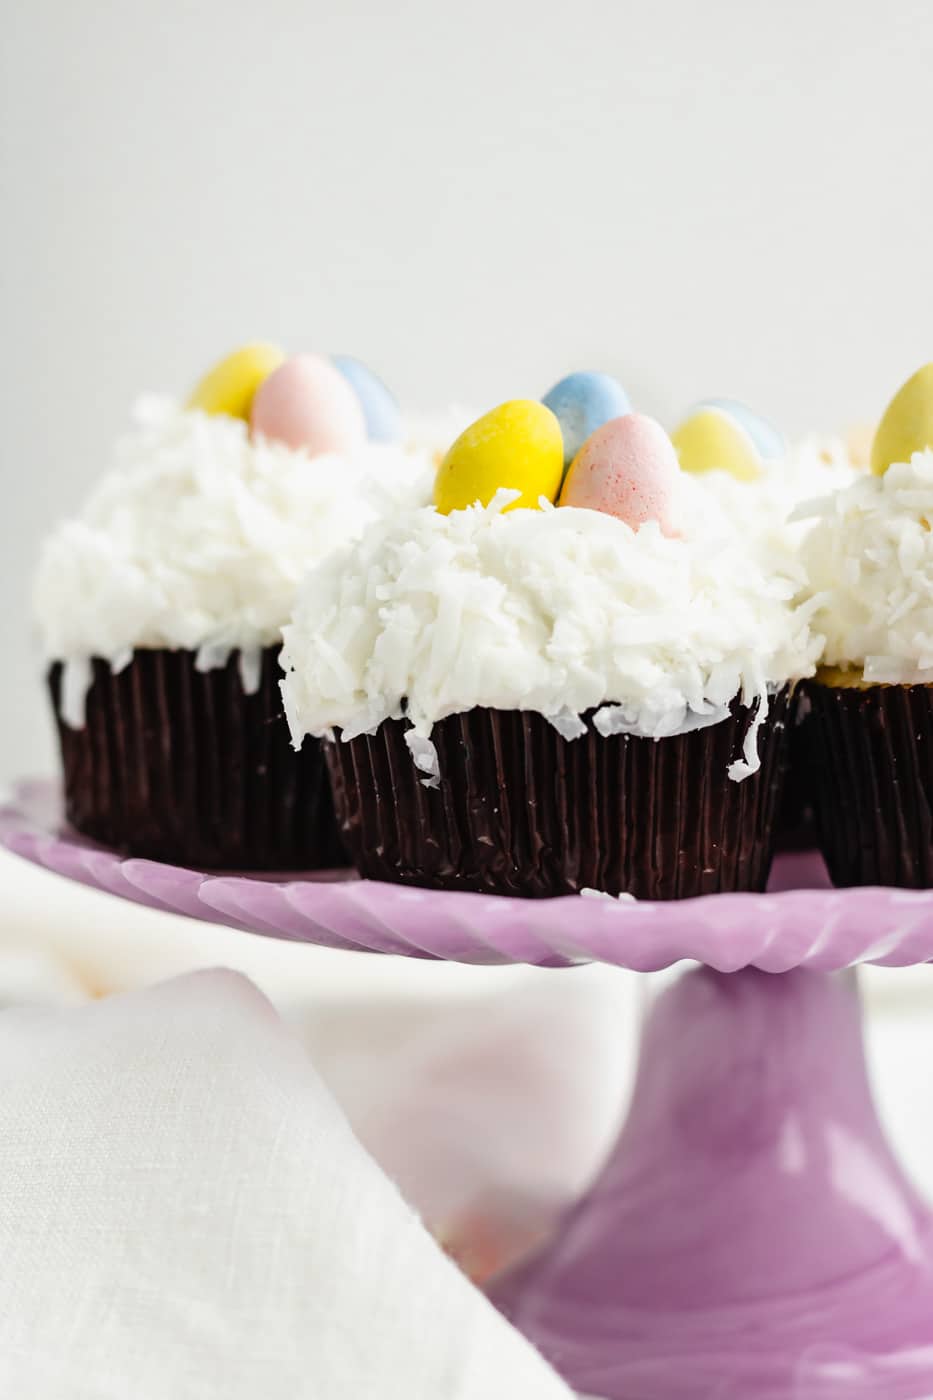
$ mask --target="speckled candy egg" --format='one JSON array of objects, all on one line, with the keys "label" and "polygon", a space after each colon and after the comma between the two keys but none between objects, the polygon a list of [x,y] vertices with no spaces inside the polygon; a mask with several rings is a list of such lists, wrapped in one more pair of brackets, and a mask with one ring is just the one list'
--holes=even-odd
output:
[{"label": "speckled candy egg", "polygon": [[202,378],[187,400],[186,407],[212,414],[220,414],[248,420],[256,392],[260,386],[285,360],[284,352],[277,346],[264,343],[254,343],[239,348],[219,362]]},{"label": "speckled candy egg", "polygon": [[252,430],[268,439],[281,442],[294,449],[302,449],[312,456],[333,452],[349,452],[357,449],[366,442],[366,423],[360,402],[344,375],[324,358],[310,354],[299,354],[288,359],[262,383],[255,396],[250,417]]},{"label": "speckled candy egg", "polygon": [[607,422],[586,441],[570,467],[560,497],[559,505],[597,510],[614,516],[635,529],[653,520],[658,523],[663,533],[675,536],[678,532],[677,488],[679,468],[672,442],[660,424],[646,415],[632,413]]},{"label": "speckled candy egg", "polygon": [[522,494],[508,509],[520,507],[536,508],[542,496],[554,502],[560,487],[563,470],[563,445],[559,423],[554,414],[543,404],[530,400],[515,400],[502,404],[474,422],[457,439],[445,455],[436,477],[434,498],[437,509],[445,514],[478,502],[486,506],[500,488],[516,489]]},{"label": "speckled candy egg", "polygon": [[605,373],[575,372],[560,380],[543,398],[542,402],[551,409],[560,423],[564,444],[564,461],[567,468],[588,438],[605,423],[630,412],[631,404],[622,386],[611,376]]},{"label": "speckled candy egg", "polygon": [[913,454],[933,446],[933,362],[920,369],[906,381],[891,400],[880,421],[872,444],[870,464],[873,473],[882,475],[892,463],[908,463]]},{"label": "speckled candy egg", "polygon": [[346,379],[356,394],[362,408],[369,439],[380,444],[396,442],[402,437],[402,425],[401,414],[396,400],[382,380],[365,364],[352,356],[332,356],[332,364]]}]

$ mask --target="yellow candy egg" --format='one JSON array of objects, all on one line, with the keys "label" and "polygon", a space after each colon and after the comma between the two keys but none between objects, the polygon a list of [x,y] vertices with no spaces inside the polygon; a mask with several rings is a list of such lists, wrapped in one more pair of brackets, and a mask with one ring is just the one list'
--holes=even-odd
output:
[{"label": "yellow candy egg", "polygon": [[451,446],[440,465],[435,482],[434,502],[443,515],[478,502],[486,506],[500,488],[517,489],[522,495],[507,508],[536,508],[541,495],[554,502],[559,491],[563,474],[563,441],[559,423],[554,413],[540,402],[529,400],[514,400],[497,407],[469,426]]},{"label": "yellow candy egg", "polygon": [[882,476],[891,464],[909,462],[913,454],[933,446],[933,362],[921,368],[902,386],[891,400],[880,421],[872,444],[870,463],[872,472]]},{"label": "yellow candy egg", "polygon": [[733,417],[716,407],[700,408],[684,420],[671,436],[682,470],[695,474],[715,469],[724,470],[743,482],[757,479],[761,470],[760,456],[752,437]]},{"label": "yellow candy egg", "polygon": [[269,375],[281,365],[285,358],[284,352],[276,346],[264,343],[254,343],[239,348],[214,366],[197,385],[187,401],[186,407],[210,414],[222,414],[236,418],[248,419],[256,391]]}]

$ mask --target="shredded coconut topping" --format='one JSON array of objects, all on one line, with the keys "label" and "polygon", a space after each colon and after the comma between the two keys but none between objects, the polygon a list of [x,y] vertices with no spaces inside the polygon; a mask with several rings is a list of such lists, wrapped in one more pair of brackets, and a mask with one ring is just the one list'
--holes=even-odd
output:
[{"label": "shredded coconut topping", "polygon": [[[501,490],[491,505],[441,515],[430,508],[372,525],[358,543],[332,556],[310,574],[299,593],[292,621],[284,630],[283,693],[293,741],[339,729],[344,739],[375,730],[386,718],[408,716],[416,738],[428,739],[435,721],[477,706],[538,711],[570,740],[585,732],[584,713],[595,710],[594,723],[601,733],[622,732],[659,738],[723,719],[735,697],[758,708],[743,759],[732,765],[733,778],[757,769],[757,731],[766,716],[768,690],[812,673],[819,643],[809,630],[810,604],[794,602],[804,578],[795,556],[764,531],[751,547],[703,487],[683,478],[691,537],[669,540],[652,522],[635,532],[614,517],[580,508],[501,511],[517,494]],[[429,751],[409,741],[420,768],[436,777]]]},{"label": "shredded coconut topping", "polygon": [[891,465],[883,476],[864,475],[843,491],[800,509],[799,517],[814,521],[801,550],[809,581],[808,589],[816,605],[813,627],[826,637],[822,661],[829,666],[861,668],[864,680],[874,683],[933,683],[933,450],[914,454],[910,463]]},{"label": "shredded coconut topping", "polygon": [[801,504],[847,486],[862,474],[852,462],[846,445],[841,438],[810,436],[791,446],[784,457],[764,462],[759,479],[754,482],[744,482],[721,470],[713,470],[695,478],[744,534],[784,529],[784,544],[795,548],[809,528],[797,522],[795,512]]},{"label": "shredded coconut topping", "polygon": [[251,439],[244,421],[180,410],[170,402],[147,399],[137,405],[135,431],[118,445],[114,469],[101,481],[77,517],[60,525],[44,544],[36,577],[34,605],[45,657],[66,661],[69,718],[81,724],[89,656],[103,657],[117,670],[138,646],[196,649],[201,668],[223,664],[233,649],[240,648],[244,683],[256,685],[259,649],[279,640],[298,582],[307,569],[383,514],[429,500],[434,468],[427,454],[371,444],[353,457],[322,456],[314,459],[276,443]]}]

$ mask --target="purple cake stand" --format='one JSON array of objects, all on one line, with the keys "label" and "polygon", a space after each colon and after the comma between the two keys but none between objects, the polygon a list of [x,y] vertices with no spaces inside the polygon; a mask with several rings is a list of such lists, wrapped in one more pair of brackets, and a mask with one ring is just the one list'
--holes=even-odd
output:
[{"label": "purple cake stand", "polygon": [[643,972],[695,961],[647,1001],[638,1074],[627,1122],[596,1183],[542,1248],[492,1284],[492,1298],[580,1393],[611,1400],[929,1400],[933,1393],[933,1218],[892,1156],[874,1112],[863,1055],[854,965],[864,961],[899,967],[933,959],[933,893],[890,889],[832,890],[814,856],[781,858],[768,894],[709,896],[669,905],[581,896],[538,902],[415,890],[339,877],[279,879],[220,876],[120,857],[61,829],[56,794],[49,785],[24,784],[0,811],[0,843],[72,879],[154,906],[256,932],[335,947],[479,963],[522,962],[553,967],[594,959]]}]

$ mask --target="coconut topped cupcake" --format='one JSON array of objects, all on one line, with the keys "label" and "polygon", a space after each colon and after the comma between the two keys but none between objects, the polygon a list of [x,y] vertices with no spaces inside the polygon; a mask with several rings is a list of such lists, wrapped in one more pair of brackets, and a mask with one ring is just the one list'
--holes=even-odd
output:
[{"label": "coconut topped cupcake", "polygon": [[[812,626],[825,637],[821,678],[834,685],[925,684],[933,682],[933,448],[925,444],[933,441],[933,366],[925,367],[904,386],[889,406],[876,434],[872,454],[872,473],[858,476],[848,487],[800,509],[797,516],[812,523],[800,553],[816,608]],[[927,406],[928,426],[924,429],[913,399]]]},{"label": "coconut topped cupcake", "polygon": [[[194,650],[201,670],[220,665],[237,649],[246,690],[256,687],[261,649],[278,643],[299,580],[309,567],[384,513],[428,499],[434,471],[430,453],[368,438],[363,414],[341,376],[322,362],[311,371],[325,381],[318,391],[313,424],[300,425],[281,395],[250,422],[197,397],[185,408],[167,400],[144,400],[137,406],[135,430],[118,445],[112,471],[101,480],[77,516],[59,526],[43,545],[35,587],[35,610],[44,656],[65,662],[64,713],[69,722],[80,724],[92,657],[102,658],[119,671],[135,649],[160,648]],[[350,403],[326,398],[334,386],[345,388]]]},{"label": "coconut topped cupcake", "polygon": [[816,600],[813,626],[826,637],[822,663],[836,673],[833,683],[918,684],[933,681],[933,450],[915,453],[909,462],[892,464],[883,476],[867,475],[845,489],[807,508],[805,517],[815,522],[801,549],[809,587]]},{"label": "coconut topped cupcake", "polygon": [[295,753],[290,744],[278,686],[281,633],[298,581],[308,568],[383,513],[427,499],[434,465],[430,455],[402,447],[400,413],[386,387],[358,361],[303,354],[288,357],[274,346],[254,343],[233,353],[208,372],[184,406],[148,400],[139,407],[135,430],[117,449],[115,465],[76,518],[58,527],[42,549],[34,600],[61,750],[66,817],[82,835],[129,854],[208,869],[283,870],[327,868],[344,863],[321,747],[310,739]]},{"label": "coconut topped cupcake", "polygon": [[789,683],[812,672],[818,642],[810,635],[807,606],[793,601],[803,581],[795,556],[764,528],[747,537],[698,480],[681,471],[673,444],[658,423],[630,410],[605,376],[573,376],[544,402],[510,401],[476,421],[453,444],[437,472],[433,506],[371,526],[359,541],[311,572],[283,637],[283,693],[293,740],[340,731],[325,749],[341,833],[359,871],[369,878],[522,897],[550,897],[588,888],[660,899],[764,886],[771,860],[773,820],[783,780]]},{"label": "coconut topped cupcake", "polygon": [[595,510],[547,507],[503,513],[518,493],[502,490],[488,507],[475,506],[443,516],[430,509],[372,527],[356,546],[331,557],[306,583],[285,634],[283,692],[293,737],[339,729],[345,738],[370,731],[387,718],[405,716],[412,722],[410,745],[425,755],[432,726],[447,715],[480,706],[538,711],[569,739],[585,733],[587,712],[599,733],[624,732],[658,739],[722,720],[734,698],[759,705],[743,761],[732,764],[730,776],[743,777],[757,768],[756,738],[771,689],[812,673],[820,642],[809,632],[809,609],[791,602],[803,579],[791,556],[764,549],[755,558],[728,529],[668,539],[653,522],[636,530]]},{"label": "coconut topped cupcake", "polygon": [[[373,525],[356,545],[337,554],[313,573],[299,595],[282,656],[286,710],[294,739],[338,729],[345,740],[404,715],[411,724],[407,741],[424,771],[434,771],[430,731],[443,717],[480,707],[538,712],[569,740],[584,734],[590,722],[601,735],[622,733],[658,739],[718,723],[736,700],[756,710],[741,757],[730,764],[730,776],[741,779],[758,768],[757,740],[772,691],[812,673],[819,643],[808,628],[811,605],[794,602],[804,577],[792,553],[762,531],[752,548],[711,494],[679,469],[669,439],[654,421],[630,412],[606,423],[581,446],[561,487],[560,433],[540,405],[517,404],[495,411],[455,443],[438,476],[434,508]],[[469,504],[497,485],[487,504]],[[481,456],[490,443],[496,446],[489,462]]]},{"label": "coconut topped cupcake", "polygon": [[835,885],[892,885],[922,888],[933,886],[933,513],[933,364],[921,368],[893,397],[881,420],[871,448],[871,474],[807,510],[810,528],[801,551],[815,608],[814,626],[826,639],[816,679],[806,684],[807,714],[801,730],[819,842]]}]

